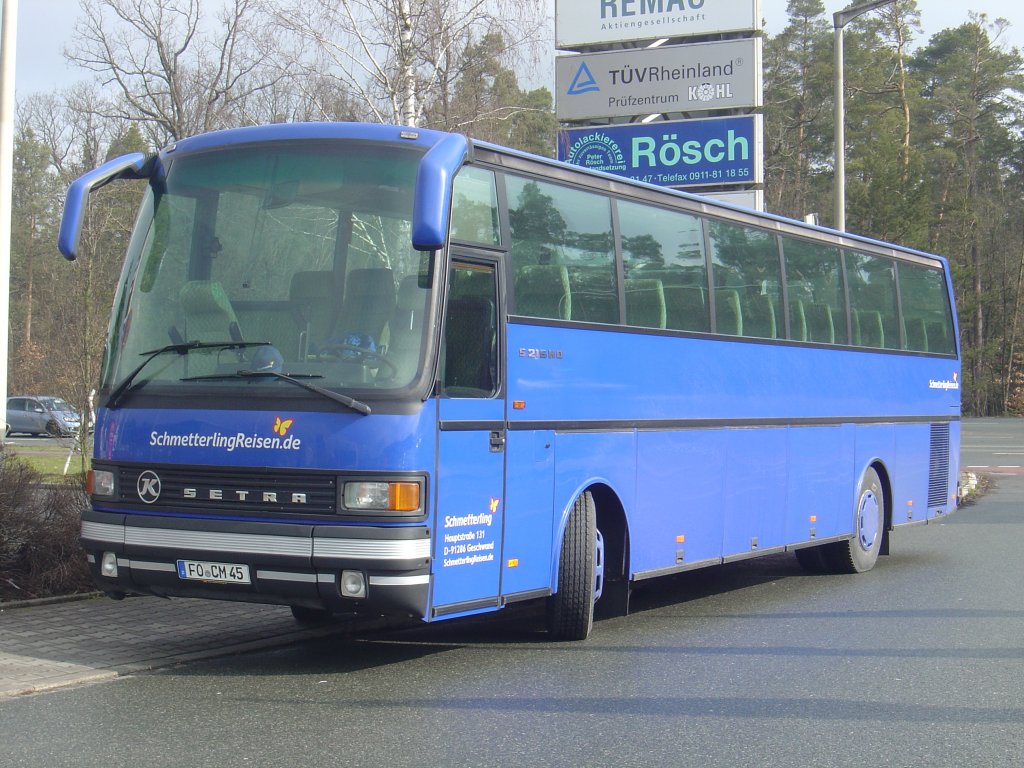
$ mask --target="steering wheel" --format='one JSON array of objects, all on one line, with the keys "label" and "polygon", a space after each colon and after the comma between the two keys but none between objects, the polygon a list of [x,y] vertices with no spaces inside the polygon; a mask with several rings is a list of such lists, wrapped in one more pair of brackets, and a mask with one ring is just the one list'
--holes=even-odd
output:
[{"label": "steering wheel", "polygon": [[375,367],[381,363],[388,371],[388,376],[395,376],[398,372],[397,368],[393,362],[379,352],[366,348],[338,342],[329,342],[321,346],[315,357],[319,360],[326,360],[332,358],[360,364],[366,367]]}]

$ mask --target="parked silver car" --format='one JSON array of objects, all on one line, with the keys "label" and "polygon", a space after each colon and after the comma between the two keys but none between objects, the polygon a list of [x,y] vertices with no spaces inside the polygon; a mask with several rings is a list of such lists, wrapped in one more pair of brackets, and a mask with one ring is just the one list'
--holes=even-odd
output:
[{"label": "parked silver car", "polygon": [[20,433],[31,434],[48,434],[52,436],[76,435],[81,425],[81,417],[66,401],[59,397],[45,396],[16,396],[8,398],[6,418],[7,424],[6,434]]}]

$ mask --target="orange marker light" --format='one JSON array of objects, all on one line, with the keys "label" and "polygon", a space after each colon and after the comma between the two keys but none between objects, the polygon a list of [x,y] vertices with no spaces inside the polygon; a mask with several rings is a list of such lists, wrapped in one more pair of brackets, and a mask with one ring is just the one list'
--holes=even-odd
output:
[{"label": "orange marker light", "polygon": [[389,509],[396,511],[414,512],[420,509],[420,487],[418,483],[400,482],[394,482],[389,484]]},{"label": "orange marker light", "polygon": [[526,402],[523,400],[513,400],[513,410],[524,410],[526,406]]},{"label": "orange marker light", "polygon": [[676,543],[684,543],[685,541],[685,535],[677,535],[676,538]]},{"label": "orange marker light", "polygon": [[518,567],[520,561],[516,558],[512,559],[508,559],[507,564],[509,568],[513,568]]},{"label": "orange marker light", "polygon": [[817,521],[817,517],[816,515],[812,515],[808,518],[811,523],[815,523]]}]

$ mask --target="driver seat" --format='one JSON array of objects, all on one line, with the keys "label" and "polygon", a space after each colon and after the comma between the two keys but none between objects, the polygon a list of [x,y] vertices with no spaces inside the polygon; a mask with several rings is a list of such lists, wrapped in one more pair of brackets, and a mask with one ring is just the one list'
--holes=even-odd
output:
[{"label": "driver seat", "polygon": [[366,268],[353,270],[347,275],[344,293],[344,299],[335,336],[342,338],[351,333],[361,333],[368,334],[376,344],[380,344],[385,326],[394,313],[396,302],[396,289],[392,270],[387,268]]}]

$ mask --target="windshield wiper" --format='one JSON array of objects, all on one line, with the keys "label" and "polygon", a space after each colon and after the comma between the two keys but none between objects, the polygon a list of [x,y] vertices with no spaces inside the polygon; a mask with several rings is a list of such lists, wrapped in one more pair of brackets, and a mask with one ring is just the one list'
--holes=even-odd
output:
[{"label": "windshield wiper", "polygon": [[[349,396],[329,390],[303,380],[295,376],[270,370],[239,370],[233,373],[210,374],[183,378],[180,381],[193,381],[242,378],[272,377],[289,382],[306,390],[330,399],[367,416],[372,412],[370,406]],[[323,377],[315,374],[302,374],[303,378],[309,377],[321,378]]]},{"label": "windshield wiper", "polygon": [[268,346],[271,342],[248,342],[230,341],[214,342],[193,341],[183,343],[173,344],[141,353],[145,358],[142,363],[129,373],[112,391],[107,402],[107,408],[116,408],[118,400],[128,391],[138,374],[154,359],[168,352],[172,352],[182,355],[187,355],[191,350],[216,348],[229,349],[239,349],[257,346]]}]

